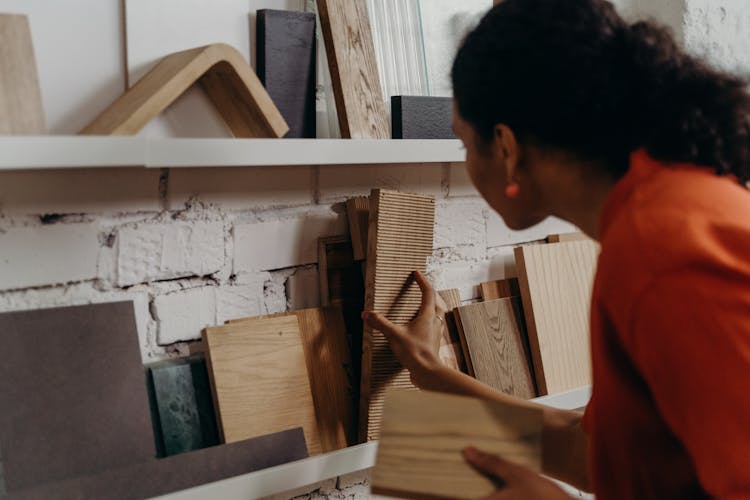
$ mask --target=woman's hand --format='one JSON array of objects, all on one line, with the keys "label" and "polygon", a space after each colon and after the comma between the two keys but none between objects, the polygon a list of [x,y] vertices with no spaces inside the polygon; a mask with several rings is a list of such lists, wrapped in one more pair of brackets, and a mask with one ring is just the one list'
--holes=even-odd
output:
[{"label": "woman's hand", "polygon": [[474,448],[466,448],[463,453],[467,462],[480,472],[502,485],[496,492],[488,496],[485,500],[535,500],[539,499],[562,500],[570,500],[571,496],[566,493],[553,482],[526,468],[506,461],[496,456],[484,453]]},{"label": "woman's hand", "polygon": [[393,353],[402,365],[409,370],[412,381],[417,387],[424,388],[434,372],[443,367],[439,357],[440,341],[444,326],[446,308],[444,302],[438,296],[423,273],[416,271],[413,276],[422,291],[422,304],[416,317],[406,325],[395,325],[381,314],[369,311],[363,313],[362,318],[368,326],[383,333],[388,340]]}]

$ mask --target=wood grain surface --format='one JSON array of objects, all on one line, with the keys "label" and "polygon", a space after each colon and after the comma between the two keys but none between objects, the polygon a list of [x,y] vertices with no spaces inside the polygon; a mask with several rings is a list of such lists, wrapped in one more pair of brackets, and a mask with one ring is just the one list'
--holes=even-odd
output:
[{"label": "wood grain surface", "polygon": [[349,199],[346,204],[351,238],[353,247],[354,259],[357,261],[362,261],[366,259],[367,255],[368,230],[369,220],[369,197],[357,197]]},{"label": "wood grain surface", "polygon": [[585,240],[592,241],[588,236],[581,232],[575,232],[571,233],[553,234],[547,237],[547,243],[557,243],[575,241]]},{"label": "wood grain surface", "polygon": [[519,279],[513,278],[481,283],[482,300],[487,301],[517,296],[521,296],[518,280]]},{"label": "wood grain surface", "polygon": [[[357,443],[356,415],[351,382],[352,372],[350,353],[347,342],[343,315],[340,306],[308,309],[268,316],[274,318],[293,316],[297,317],[313,399],[323,453],[334,451]],[[256,318],[248,318],[230,321],[234,325],[248,321],[250,325]]]},{"label": "wood grain surface", "polygon": [[28,19],[25,15],[0,14],[0,135],[46,135],[44,113],[34,51]]},{"label": "wood grain surface", "polygon": [[[395,324],[406,324],[414,318],[421,303],[421,293],[417,284],[413,280],[413,270],[425,271],[427,256],[432,255],[435,202],[432,196],[408,194],[376,189],[371,193],[365,302],[365,310],[380,312]],[[386,387],[414,388],[408,373],[395,358],[385,338],[381,333],[365,327],[362,354],[359,428],[361,442],[378,439],[383,401]]]},{"label": "wood grain surface", "polygon": [[370,139],[390,139],[390,130],[380,84],[376,58],[370,26],[366,0],[317,0],[318,8],[333,87],[342,138]]},{"label": "wood grain surface", "polygon": [[249,319],[236,324],[207,328],[202,335],[207,349],[206,354],[218,418],[224,442],[230,443],[302,426],[310,455],[321,454],[321,445],[298,320],[295,315],[278,317]]},{"label": "wood grain surface", "polygon": [[523,325],[520,297],[516,297],[483,302],[462,307],[456,309],[467,348],[467,363],[470,362],[475,378],[502,392],[526,399],[536,397],[536,391],[530,365],[530,357],[528,351],[528,343]]},{"label": "wood grain surface", "polygon": [[591,295],[599,247],[594,241],[576,241],[572,242],[525,246],[514,249],[516,261],[537,386],[540,395],[553,394],[577,388],[591,383],[590,342],[589,320]]},{"label": "wood grain surface", "polygon": [[437,292],[445,307],[444,321],[442,323],[442,328],[440,342],[439,355],[443,364],[457,371],[463,371],[465,366],[464,355],[462,349],[454,313],[455,309],[461,306],[460,294],[458,289],[450,289]]},{"label": "wood grain surface", "polygon": [[80,132],[85,135],[134,135],[155,117],[161,113],[190,87],[196,83],[200,84],[223,118],[234,136],[244,138],[274,138],[283,137],[289,129],[284,119],[253,71],[237,50],[227,44],[214,44],[171,54],[163,59],[129,90]]},{"label": "wood grain surface", "polygon": [[389,391],[386,400],[384,417],[376,462],[372,477],[372,491],[377,494],[410,498],[451,498],[470,499],[484,497],[496,491],[498,485],[479,473],[463,459],[462,450],[468,446],[474,446],[536,471],[541,470],[542,432],[542,410],[534,408],[524,408],[459,396],[421,391]]}]

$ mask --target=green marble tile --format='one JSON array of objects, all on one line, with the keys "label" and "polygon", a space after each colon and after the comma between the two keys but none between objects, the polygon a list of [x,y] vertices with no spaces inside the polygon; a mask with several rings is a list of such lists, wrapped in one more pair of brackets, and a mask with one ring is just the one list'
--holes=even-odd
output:
[{"label": "green marble tile", "polygon": [[218,433],[205,360],[201,357],[196,357],[159,363],[148,366],[152,406],[155,418],[155,435],[160,456],[168,456],[213,446],[219,443]]}]

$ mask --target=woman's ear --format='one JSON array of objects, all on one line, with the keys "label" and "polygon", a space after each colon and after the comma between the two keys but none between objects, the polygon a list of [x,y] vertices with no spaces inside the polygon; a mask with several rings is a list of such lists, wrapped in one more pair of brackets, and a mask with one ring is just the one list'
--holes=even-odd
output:
[{"label": "woman's ear", "polygon": [[493,146],[495,156],[504,164],[507,175],[507,179],[509,183],[515,179],[520,161],[521,149],[514,132],[506,124],[497,124],[494,129]]}]

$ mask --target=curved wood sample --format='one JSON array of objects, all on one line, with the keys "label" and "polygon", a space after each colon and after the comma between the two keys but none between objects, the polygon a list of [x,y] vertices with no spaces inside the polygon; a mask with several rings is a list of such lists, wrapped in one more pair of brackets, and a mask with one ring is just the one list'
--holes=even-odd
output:
[{"label": "curved wood sample", "polygon": [[82,135],[135,135],[149,122],[163,111],[195,83],[199,83],[222,116],[233,135],[240,138],[282,138],[289,130],[288,125],[253,71],[238,51],[227,44],[213,44],[172,54],[164,58],[148,73],[82,131]]}]

